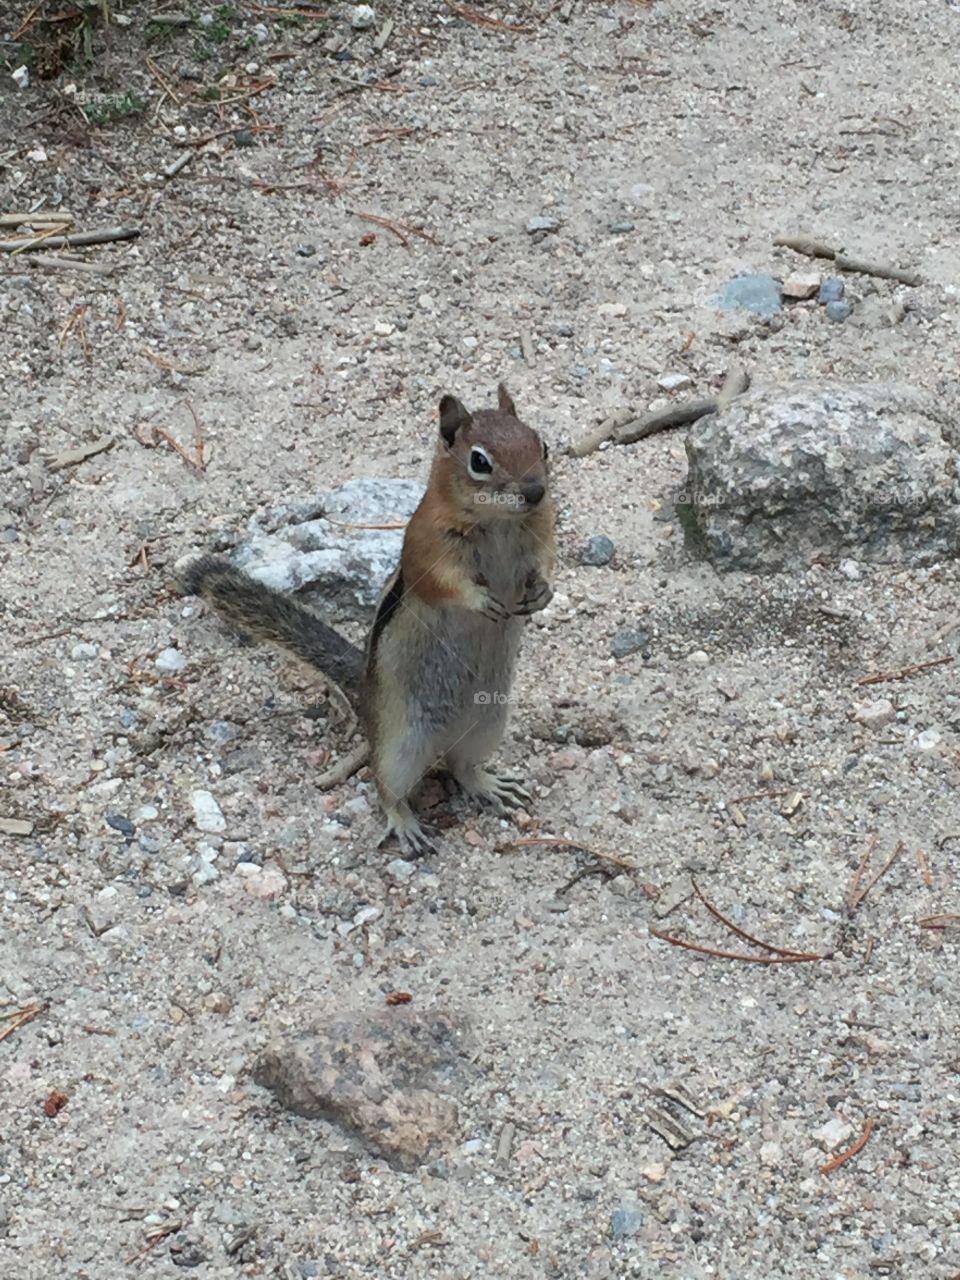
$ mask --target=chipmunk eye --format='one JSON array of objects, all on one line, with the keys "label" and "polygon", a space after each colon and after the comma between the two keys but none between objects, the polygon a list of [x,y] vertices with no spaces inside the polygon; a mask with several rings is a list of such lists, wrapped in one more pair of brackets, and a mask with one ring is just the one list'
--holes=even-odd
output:
[{"label": "chipmunk eye", "polygon": [[548,456],[548,447],[545,441],[541,441],[542,455],[542,459],[547,462]]},{"label": "chipmunk eye", "polygon": [[493,472],[493,463],[486,451],[480,448],[473,448],[470,453],[469,464],[469,470],[472,477],[477,478],[489,475]]}]

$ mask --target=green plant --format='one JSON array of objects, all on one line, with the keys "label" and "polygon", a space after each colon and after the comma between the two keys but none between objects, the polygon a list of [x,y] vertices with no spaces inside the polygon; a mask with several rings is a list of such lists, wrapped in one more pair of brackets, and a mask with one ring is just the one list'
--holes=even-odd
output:
[{"label": "green plant", "polygon": [[85,104],[84,113],[90,122],[97,125],[113,124],[142,114],[146,108],[146,101],[135,93],[128,93],[104,96],[94,101]]}]

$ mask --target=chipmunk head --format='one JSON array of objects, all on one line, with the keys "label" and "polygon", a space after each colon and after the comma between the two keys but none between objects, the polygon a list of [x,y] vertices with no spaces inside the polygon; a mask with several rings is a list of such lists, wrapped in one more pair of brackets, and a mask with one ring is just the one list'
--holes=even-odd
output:
[{"label": "chipmunk head", "polygon": [[547,448],[537,433],[519,420],[512,398],[502,383],[498,386],[498,409],[469,412],[459,400],[449,394],[440,401],[440,449],[453,491],[459,502],[483,519],[521,517],[530,513],[544,500],[548,488]]}]

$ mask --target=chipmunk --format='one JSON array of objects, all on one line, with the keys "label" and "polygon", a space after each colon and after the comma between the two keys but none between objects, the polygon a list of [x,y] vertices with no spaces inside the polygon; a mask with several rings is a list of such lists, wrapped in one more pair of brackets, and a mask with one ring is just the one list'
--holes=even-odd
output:
[{"label": "chipmunk", "polygon": [[400,565],[383,590],[364,654],[291,596],[264,586],[217,557],[204,557],[190,565],[183,580],[184,593],[202,595],[230,622],[259,638],[280,644],[319,670],[355,699],[370,745],[370,761],[388,826],[381,845],[393,835],[408,855],[433,852],[433,844],[411,806],[411,797],[432,767],[443,765],[469,797],[498,811],[525,804],[531,798],[516,779],[487,771],[485,763],[503,736],[518,649],[526,616],[543,609],[552,598],[551,580],[555,564],[554,509],[548,493],[547,447],[536,432],[520,421],[508,390],[500,383],[497,409],[469,412],[455,396],[445,395],[439,404],[439,434],[427,489],[405,532]]}]

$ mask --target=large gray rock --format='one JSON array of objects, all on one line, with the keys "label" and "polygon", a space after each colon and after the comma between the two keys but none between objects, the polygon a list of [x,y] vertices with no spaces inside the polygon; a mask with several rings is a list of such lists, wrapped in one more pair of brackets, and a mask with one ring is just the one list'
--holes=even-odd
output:
[{"label": "large gray rock", "polygon": [[687,442],[688,480],[676,506],[690,548],[723,570],[774,571],[842,557],[919,564],[960,556],[960,416],[921,391],[904,385],[795,384],[751,393],[735,401],[723,414],[703,418],[692,428]]},{"label": "large gray rock", "polygon": [[399,562],[404,529],[357,528],[352,526],[398,523],[409,519],[423,494],[423,484],[409,480],[360,478],[327,492],[269,509],[262,522],[254,522],[233,557],[237,565],[258,580],[274,588],[294,592],[314,587],[327,603],[366,612],[374,607],[385,583]]},{"label": "large gray rock", "polygon": [[468,1070],[464,1028],[452,1018],[436,1011],[420,1013],[408,1004],[368,1014],[339,1017],[311,1033],[282,1039],[264,1050],[255,1068],[254,1082],[273,1091],[284,1108],[305,1117],[327,1119],[359,1137],[370,1150],[397,1167],[410,1169],[449,1150],[456,1131],[458,1111],[449,1093],[458,1076]]}]

